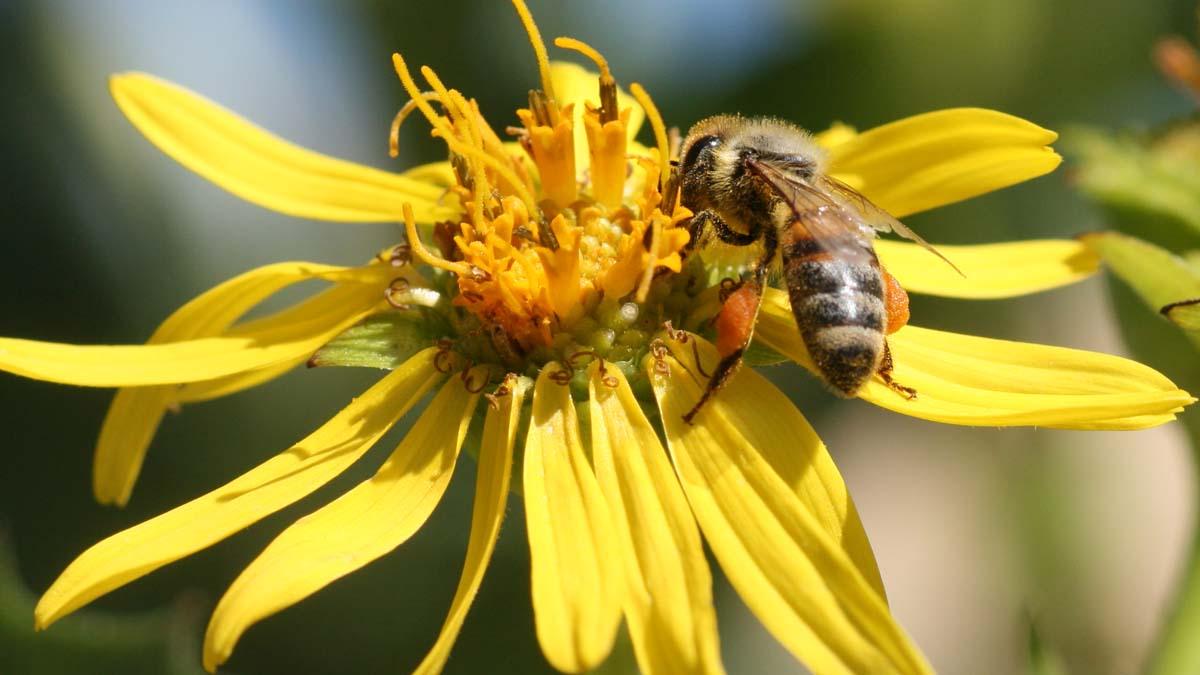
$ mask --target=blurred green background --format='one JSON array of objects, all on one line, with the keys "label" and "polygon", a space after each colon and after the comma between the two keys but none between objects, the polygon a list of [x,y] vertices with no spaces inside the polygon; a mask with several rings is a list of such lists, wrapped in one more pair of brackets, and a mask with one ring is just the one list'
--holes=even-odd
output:
[{"label": "blurred green background", "polygon": [[[400,162],[387,159],[387,123],[405,98],[389,64],[391,51],[434,66],[447,83],[477,98],[496,127],[511,123],[537,73],[512,7],[503,0],[363,1],[5,0],[0,3],[0,174],[0,335],[72,342],[140,342],[177,306],[215,283],[254,266],[292,258],[353,265],[399,237],[394,227],[306,222],[271,213],[226,194],[163,157],[124,120],[106,94],[107,74],[138,69],[181,83],[301,145],[379,167],[400,168],[445,156],[416,120],[405,128]],[[1074,672],[1123,673],[1135,670],[1146,654],[1186,547],[1194,494],[1183,426],[1111,434],[951,428],[833,399],[799,369],[781,366],[770,374],[799,401],[839,462],[876,548],[894,610],[940,672],[1024,673],[1029,619]],[[682,127],[716,111],[776,115],[818,130],[836,119],[864,128],[931,109],[967,105],[997,108],[1057,130],[1077,124],[1142,128],[1189,113],[1193,105],[1161,80],[1148,57],[1153,40],[1166,33],[1194,34],[1193,0],[759,0],[734,2],[530,0],[544,35],[573,34],[603,51],[621,82],[642,81],[670,124]],[[322,368],[299,372],[233,398],[191,407],[164,422],[128,508],[101,508],[90,499],[90,453],[111,392],[60,387],[0,374],[0,417],[6,442],[0,478],[0,601],[0,673],[197,673],[203,622],[224,588],[281,528],[369,475],[400,436],[398,429],[353,470],[304,501],[226,541],[113,593],[43,634],[33,635],[30,603],[79,552],[99,539],[216,487],[306,435],[378,374]],[[469,524],[474,465],[466,461],[430,523],[403,548],[248,631],[226,670],[243,674],[408,672],[434,640],[457,582]],[[1125,353],[1103,278],[1016,301],[971,302],[913,298],[913,322],[950,330]],[[534,639],[521,505],[514,499],[491,569],[447,669],[452,673],[548,671]],[[964,243],[1072,235],[1104,226],[1103,216],[1069,188],[1070,164],[1047,178],[907,220],[933,242]],[[732,673],[801,672],[716,577],[725,663]],[[1187,388],[1196,364],[1155,363]]]}]

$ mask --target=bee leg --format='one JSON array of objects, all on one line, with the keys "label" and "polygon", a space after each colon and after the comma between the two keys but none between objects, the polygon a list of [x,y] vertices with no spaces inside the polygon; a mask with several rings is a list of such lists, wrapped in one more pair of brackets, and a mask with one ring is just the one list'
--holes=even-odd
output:
[{"label": "bee leg", "polygon": [[710,224],[720,242],[736,246],[748,246],[758,241],[762,235],[757,231],[744,233],[732,228],[714,210],[706,209],[694,214],[688,225],[690,238],[683,250],[685,256],[700,244],[706,229]]},{"label": "bee leg", "polygon": [[878,370],[878,374],[887,386],[894,391],[906,397],[907,400],[914,400],[918,397],[916,389],[902,385],[894,381],[892,377],[892,372],[894,368],[894,364],[890,347],[885,339],[884,346],[884,352],[882,360]]},{"label": "bee leg", "polygon": [[[757,268],[753,279],[743,282],[727,296],[716,319],[717,337],[716,346],[721,359],[713,370],[707,385],[698,402],[682,418],[689,424],[707,401],[728,383],[741,366],[744,354],[752,338],[754,325],[761,305],[763,289],[762,275]],[[697,353],[697,367],[702,369]]]},{"label": "bee leg", "polygon": [[745,349],[738,349],[737,351],[722,358],[718,363],[713,372],[706,387],[697,403],[682,417],[687,424],[692,424],[695,416],[709,399],[725,386],[731,377],[736,373],[742,362]]}]

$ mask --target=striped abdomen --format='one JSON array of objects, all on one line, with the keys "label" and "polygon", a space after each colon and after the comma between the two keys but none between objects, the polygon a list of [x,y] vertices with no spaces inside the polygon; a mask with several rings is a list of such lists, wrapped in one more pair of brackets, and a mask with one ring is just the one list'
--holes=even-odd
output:
[{"label": "striped abdomen", "polygon": [[824,253],[814,239],[793,237],[785,237],[783,249],[783,268],[793,313],[805,345],[824,380],[843,396],[852,397],[877,371],[883,355],[888,321],[884,297],[884,286],[881,271],[873,252],[869,250],[864,262],[852,263]]}]

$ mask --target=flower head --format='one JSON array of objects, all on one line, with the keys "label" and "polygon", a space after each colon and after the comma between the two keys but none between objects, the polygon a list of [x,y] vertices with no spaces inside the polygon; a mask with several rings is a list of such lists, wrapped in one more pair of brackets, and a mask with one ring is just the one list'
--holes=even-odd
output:
[{"label": "flower head", "polygon": [[[112,93],[127,116],[153,143],[198,173],[255,203],[298,216],[347,221],[404,221],[408,241],[355,268],[287,262],[254,269],[197,297],[168,318],[145,346],[81,346],[0,339],[0,368],[28,377],[87,386],[119,387],[95,452],[95,493],[101,503],[126,503],[159,418],[171,407],[228,395],[276,377],[299,364],[379,366],[391,371],[305,439],[223,487],[96,544],[72,563],[39,602],[35,621],[42,628],[101,595],[222,539],[303,497],[346,469],[428,394],[433,396],[408,434],[372,478],[283,531],[234,582],[214,611],[204,645],[205,667],[219,667],[247,627],[398,547],[422,526],[444,493],[474,418],[482,418],[476,498],[466,563],[449,615],[419,672],[440,671],[485,572],[501,523],[514,469],[519,469],[530,552],[537,637],[549,662],[566,673],[590,670],[606,657],[624,617],[640,667],[648,673],[722,671],[703,536],[736,590],[777,639],[815,672],[927,672],[929,665],[889,613],[881,577],[854,505],[823,443],[789,400],[753,369],[743,369],[690,425],[682,417],[698,401],[717,353],[704,336],[720,307],[721,280],[742,273],[746,261],[708,251],[687,256],[689,210],[679,200],[671,162],[675,148],[648,95],[635,84],[626,97],[603,58],[581,41],[560,38],[555,44],[590,57],[600,74],[552,62],[522,1],[515,2],[535,49],[541,80],[507,143],[474,101],[422,67],[423,86],[400,55],[393,64],[410,99],[393,127],[418,111],[449,150],[449,161],[394,174],[331,159],[287,144],[175,85],[136,73],[113,77]],[[902,413],[953,424],[1108,429],[1142,428],[1165,422],[1194,399],[1150,368],[1118,357],[945,333],[909,326],[892,335],[896,377],[921,391],[911,402],[873,381],[860,397]],[[922,115],[860,133],[841,125],[819,135],[832,173],[898,218],[1045,174],[1057,165],[1052,132],[999,112],[959,108]],[[938,267],[920,246],[879,241],[878,256],[908,290],[972,299],[1013,296],[1071,283],[1094,272],[1097,260],[1075,241],[1046,241],[941,248],[966,275]],[[757,334],[761,344],[811,369],[782,292],[767,288]],[[289,309],[246,322],[246,312],[284,287],[312,278],[333,286]],[[651,121],[656,144],[648,149],[633,140],[643,117]]]}]

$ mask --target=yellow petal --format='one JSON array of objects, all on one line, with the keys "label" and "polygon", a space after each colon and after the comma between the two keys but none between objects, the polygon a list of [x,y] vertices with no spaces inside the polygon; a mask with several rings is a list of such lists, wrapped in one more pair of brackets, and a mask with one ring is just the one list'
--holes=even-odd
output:
[{"label": "yellow petal", "polygon": [[[658,376],[649,368],[669,447],[679,478],[704,535],[731,584],[768,630],[814,673],[930,673],[929,666],[890,614],[883,599],[839,543],[748,440],[727,410],[723,391],[690,426],[681,418],[700,397],[701,383],[672,356],[664,356],[670,375]],[[762,393],[752,382],[747,389],[752,393]]]},{"label": "yellow petal", "polygon": [[308,360],[309,355],[302,355],[294,359],[264,368],[243,372],[217,379],[185,384],[175,388],[175,399],[179,404],[196,403],[223,397],[254,387],[279,377]]},{"label": "yellow petal", "polygon": [[434,646],[414,672],[419,675],[432,675],[440,673],[446,662],[488,566],[502,522],[509,492],[514,442],[520,419],[524,398],[530,383],[523,379],[517,379],[511,387],[510,395],[499,397],[497,407],[488,410],[481,441],[471,528],[463,571],[449,612]]},{"label": "yellow petal", "polygon": [[[577,175],[588,169],[590,161],[583,114],[585,110],[585,103],[590,103],[594,109],[599,107],[599,75],[575,63],[554,61],[551,65],[551,77],[558,105],[563,106],[573,104],[574,128],[574,151]],[[644,120],[644,112],[639,104],[620,87],[617,88],[618,109],[630,108],[630,114],[625,128],[629,140],[635,138]]]},{"label": "yellow petal", "polygon": [[523,482],[526,522],[531,554],[532,595],[537,636],[548,662],[562,672],[579,673],[599,666],[611,650],[621,618],[621,570],[608,509],[581,442],[576,415],[568,387],[554,382],[550,375],[559,367],[555,363],[544,367],[535,385],[533,406],[525,448]]},{"label": "yellow petal", "polygon": [[[720,416],[733,429],[737,429],[747,445],[755,450],[793,491],[810,514],[815,516],[828,535],[838,542],[874,589],[886,600],[886,595],[879,569],[864,528],[848,490],[827,448],[803,415],[790,400],[764,377],[748,367],[726,386],[707,409],[702,409],[694,422],[704,425],[710,415]],[[696,336],[692,336],[698,343],[694,352],[692,345],[670,340],[666,341],[676,359],[692,373],[709,372],[720,358],[714,346]],[[697,352],[705,368],[697,368]]]},{"label": "yellow petal", "polygon": [[[93,489],[97,502],[122,506],[126,504],[143,462],[146,450],[166,410],[175,403],[176,386],[123,388],[117,392],[102,425],[94,456]],[[218,335],[253,307],[284,287],[307,279],[334,276],[344,272],[345,268],[310,263],[295,262],[270,265],[255,269],[227,281],[200,295],[177,310],[160,325],[148,342],[154,344]]]},{"label": "yellow petal", "polygon": [[402,220],[402,203],[411,202],[417,220],[425,223],[453,217],[459,212],[454,195],[446,195],[442,188],[400,175],[325,156],[281,140],[219,106],[179,86],[143,73],[115,74],[110,81],[111,94],[130,122],[161,150],[195,172],[235,194],[265,208],[300,217],[338,221],[385,222]]},{"label": "yellow petal", "polygon": [[334,337],[383,305],[381,287],[374,285],[349,284],[336,288],[318,304],[306,307],[310,312],[285,310],[265,320],[251,322],[220,337],[205,337],[161,344],[108,346],[104,345],[76,345],[0,337],[0,369],[34,379],[84,386],[103,387],[143,386],[204,381],[269,367],[307,357]]},{"label": "yellow petal", "polygon": [[905,242],[877,240],[874,246],[882,264],[907,291],[946,297],[973,299],[1005,298],[1028,294],[1071,284],[1086,278],[1099,271],[1100,259],[1080,242],[1073,240],[1030,240],[1016,242],[961,246],[938,245],[937,249],[963,271],[964,277],[919,245]]},{"label": "yellow petal", "polygon": [[827,129],[823,131],[814,133],[813,138],[819,145],[828,151],[834,147],[840,145],[853,139],[858,135],[857,130],[853,127],[840,122],[835,122]]},{"label": "yellow petal", "polygon": [[[230,331],[230,335],[243,335],[276,330],[292,324],[310,321],[314,318],[334,316],[358,291],[349,285],[327,289],[297,304],[280,311],[240,324]],[[204,401],[229,395],[258,385],[275,378],[308,360],[311,352],[303,352],[288,360],[276,364],[215,379],[185,384],[174,389],[176,402],[181,404]],[[379,270],[374,270],[376,279],[363,278],[363,283],[373,283],[378,287],[385,277],[397,276],[395,268],[380,268],[387,271],[380,276]],[[415,278],[415,271],[405,268],[410,279]],[[377,290],[367,290],[367,297],[380,292]]]},{"label": "yellow petal", "polygon": [[433,364],[436,348],[418,354],[379,381],[307,438],[224,486],[157,517],[105,539],[80,555],[59,577],[41,599],[35,610],[35,625],[41,629],[92,600],[169,563],[215,543],[302,498],[341,473],[371,447],[418,400],[441,379]]},{"label": "yellow petal", "polygon": [[215,608],[205,637],[203,663],[210,673],[227,660],[240,636],[254,623],[304,599],[321,588],[388,553],[410,538],[428,519],[448,485],[477,400],[457,377],[448,381],[377,473],[333,502],[289,526],[239,575]]},{"label": "yellow petal", "polygon": [[[1180,408],[1196,400],[1152,368],[1124,358],[1080,350],[976,337],[908,326],[889,337],[895,368],[893,375],[897,383],[917,389],[918,397],[909,401],[876,379],[867,384],[859,397],[893,411],[938,422],[975,426],[1034,426],[1075,429],[1139,429],[1169,421]],[[808,368],[815,370],[799,335],[784,292],[768,288],[756,332],[763,343]]]},{"label": "yellow petal", "polygon": [[1049,146],[1058,137],[1055,133],[1016,117],[995,111],[975,108],[956,108],[921,114],[871,129],[830,148],[830,171],[893,215],[899,217],[959,201],[1028,180],[1052,171],[1062,160]]},{"label": "yellow petal", "polygon": [[625,582],[624,611],[640,671],[646,675],[678,673],[723,673],[711,592],[712,581],[695,520],[655,430],[648,421],[621,371],[613,366],[603,369],[594,366],[589,386],[592,445],[597,477],[611,511],[617,538],[621,540]]}]

